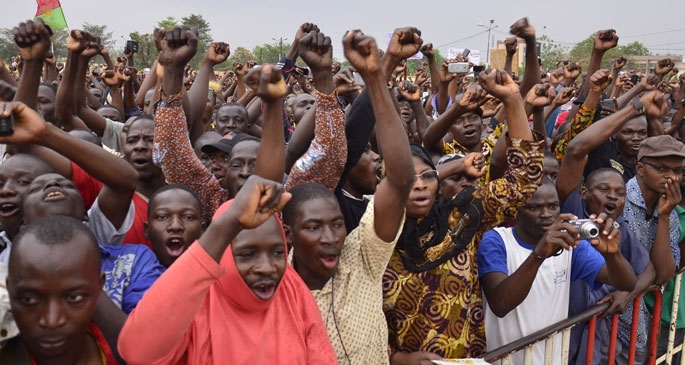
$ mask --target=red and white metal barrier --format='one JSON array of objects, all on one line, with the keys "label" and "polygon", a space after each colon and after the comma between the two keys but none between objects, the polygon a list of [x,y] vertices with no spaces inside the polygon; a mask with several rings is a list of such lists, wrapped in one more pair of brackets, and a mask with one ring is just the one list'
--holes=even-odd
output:
[{"label": "red and white metal barrier", "polygon": [[[557,361],[553,357],[554,338],[557,334],[562,333],[562,345],[561,364],[567,364],[569,356],[569,345],[571,329],[576,325],[584,322],[588,322],[588,332],[586,360],[586,365],[592,365],[597,318],[609,307],[610,303],[604,303],[575,316],[556,323],[518,340],[488,352],[484,356],[484,360],[491,363],[500,360],[502,365],[510,365],[510,354],[524,351],[524,365],[532,365],[533,344],[545,341],[545,364],[552,364]],[[654,293],[654,306],[650,323],[648,346],[647,364],[651,365],[660,364],[671,364],[673,355],[684,351],[685,343],[675,343],[676,324],[681,284],[684,269],[676,273],[667,352],[657,359],[657,349],[662,308],[662,287],[652,286],[646,292]],[[634,299],[632,315],[628,364],[635,364],[635,357],[637,345],[638,318],[642,295]],[[619,314],[613,314],[607,363],[613,364],[616,356],[616,345],[618,330]],[[685,365],[685,356],[681,356],[680,365]]]}]

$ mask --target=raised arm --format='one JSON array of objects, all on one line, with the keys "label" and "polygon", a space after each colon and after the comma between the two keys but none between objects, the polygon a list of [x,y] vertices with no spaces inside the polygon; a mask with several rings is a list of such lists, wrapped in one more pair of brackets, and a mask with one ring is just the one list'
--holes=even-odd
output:
[{"label": "raised arm", "polygon": [[597,32],[594,39],[593,48],[589,66],[586,72],[586,76],[580,89],[578,92],[578,97],[582,100],[586,97],[590,88],[589,80],[589,76],[593,74],[600,69],[601,62],[605,52],[612,48],[616,47],[619,39],[614,29],[609,29],[603,30]]},{"label": "raised arm", "polygon": [[317,182],[334,191],[343,172],[346,160],[347,146],[345,135],[345,114],[342,106],[333,92],[335,88],[333,82],[331,65],[332,61],[332,50],[330,38],[319,32],[313,31],[301,37],[299,46],[300,56],[307,64],[312,71],[316,88],[314,95],[316,99],[315,114],[314,139],[305,154],[296,161],[291,170],[286,185],[287,190],[298,184],[306,182]]},{"label": "raised arm", "polygon": [[594,118],[596,111],[599,98],[603,91],[611,82],[611,77],[607,70],[597,70],[590,78],[588,83],[590,86],[590,92],[584,103],[570,121],[570,125],[563,138],[557,144],[553,152],[558,160],[562,161],[565,155],[568,144],[581,132],[590,126]]},{"label": "raised arm", "polygon": [[210,77],[213,73],[213,67],[226,61],[230,54],[230,48],[227,43],[219,42],[215,42],[210,45],[205,57],[202,62],[198,73],[190,89],[188,96],[190,104],[191,116],[190,140],[192,144],[204,131],[204,127],[202,118],[207,102]]},{"label": "raised arm", "polygon": [[422,54],[426,57],[430,73],[431,89],[431,97],[437,94],[440,83],[440,70],[436,60],[435,52],[433,49],[432,43],[425,43],[421,48]]},{"label": "raised arm", "polygon": [[524,39],[526,46],[525,59],[526,57],[524,75],[520,87],[520,92],[522,96],[527,95],[528,91],[536,84],[540,82],[540,69],[538,59],[535,29],[532,25],[529,24],[527,18],[522,18],[515,22],[510,28],[510,32],[515,35]]},{"label": "raised arm", "polygon": [[[626,122],[641,115],[643,112],[637,103],[635,105],[624,108],[592,124],[586,129],[579,133],[569,144],[560,166],[559,177],[557,181],[557,188],[560,200],[564,201],[578,185],[582,179],[584,168],[587,162],[587,157],[590,152],[609,139],[613,134],[617,133]],[[651,113],[653,107],[645,97],[645,108],[649,108]]]},{"label": "raised arm", "polygon": [[517,50],[518,42],[517,37],[507,37],[504,42],[506,53],[506,57],[505,62],[504,69],[511,77],[512,73],[512,69],[513,57]]},{"label": "raised arm", "polygon": [[[376,121],[376,135],[382,150],[386,168],[386,176],[379,185],[375,194],[374,204],[375,214],[382,215],[384,219],[377,219],[374,223],[377,236],[387,242],[394,240],[396,236],[404,217],[404,206],[414,181],[413,161],[410,152],[408,143],[398,113],[388,111],[393,110],[393,102],[387,87],[386,79],[381,71],[381,62],[378,56],[378,50],[373,39],[364,35],[359,31],[348,31],[343,39],[344,55],[362,76],[366,84]],[[419,30],[413,28],[406,30],[395,31],[403,48],[418,51],[422,43]]]},{"label": "raised arm", "polygon": [[[124,359],[131,363],[178,363],[183,357],[188,343],[193,340],[198,340],[192,331],[193,321],[209,290],[222,276],[224,272],[219,263],[228,246],[242,230],[256,228],[271,217],[285,205],[290,198],[290,194],[283,191],[281,185],[252,175],[247,180],[229,208],[212,222],[200,239],[155,282],[130,315],[121,332],[118,346]],[[183,305],[179,305],[174,299],[180,292],[184,294]],[[216,264],[212,266],[212,259]]]},{"label": "raised arm", "polygon": [[206,223],[211,220],[212,215],[221,202],[225,200],[227,195],[211,172],[204,167],[194,152],[189,140],[186,119],[183,109],[182,103],[185,93],[183,83],[183,71],[186,64],[195,54],[197,47],[197,36],[188,29],[179,28],[168,31],[164,29],[158,30],[156,34],[161,50],[158,61],[163,70],[163,92],[164,96],[157,109],[155,116],[155,131],[153,156],[156,156],[155,163],[161,166],[168,183],[177,183],[186,185],[197,193],[202,201],[203,219]]},{"label": "raised arm", "polygon": [[247,84],[263,102],[262,137],[257,154],[257,159],[254,170],[254,174],[270,180],[278,182],[282,181],[285,168],[285,146],[282,114],[283,98],[287,90],[281,72],[270,65],[266,65],[259,68],[254,68],[246,75],[245,80]]},{"label": "raised arm", "polygon": [[485,102],[487,92],[477,85],[471,85],[464,94],[457,96],[459,100],[442,114],[432,123],[428,126],[422,138],[423,143],[426,148],[434,153],[443,154],[444,145],[443,138],[450,128],[457,120],[463,114],[473,111],[478,108],[481,103]]},{"label": "raised arm", "polygon": [[531,141],[533,140],[533,136],[529,126],[522,99],[518,87],[506,72],[494,69],[482,71],[478,76],[478,80],[483,88],[501,100],[504,104],[508,126],[508,133],[510,138]]},{"label": "raised arm", "polygon": [[53,125],[45,122],[37,113],[21,103],[3,104],[2,116],[14,115],[15,121],[15,131],[12,136],[0,138],[0,143],[34,143],[42,145],[55,151],[77,164],[87,173],[105,185],[98,195],[98,204],[105,215],[117,229],[122,225],[127,215],[133,194],[137,184],[138,175],[131,165],[124,160],[115,156],[98,146],[72,136]]},{"label": "raised arm", "polygon": [[44,61],[51,46],[50,38],[52,35],[52,31],[50,27],[44,23],[42,19],[36,18],[35,22],[31,20],[21,23],[16,27],[12,31],[19,53],[24,63],[23,69],[15,97],[14,101],[22,102],[32,109],[36,110],[38,90]]}]

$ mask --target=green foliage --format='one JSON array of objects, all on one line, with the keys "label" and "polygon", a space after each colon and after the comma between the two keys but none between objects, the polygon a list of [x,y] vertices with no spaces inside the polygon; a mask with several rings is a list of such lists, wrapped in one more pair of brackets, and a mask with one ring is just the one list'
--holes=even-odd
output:
[{"label": "green foliage", "polygon": [[243,47],[238,47],[234,50],[232,50],[231,55],[228,59],[227,64],[229,69],[233,69],[233,63],[238,62],[244,64],[248,61],[255,60],[254,55],[250,51]]},{"label": "green foliage", "polygon": [[6,62],[6,63],[11,65],[15,56],[18,55],[11,29],[7,28],[2,28],[0,31],[0,58]]},{"label": "green foliage", "polygon": [[191,59],[190,64],[193,68],[197,69],[205,56],[208,48],[212,44],[213,40],[210,34],[211,30],[211,27],[207,21],[201,15],[195,14],[190,14],[189,16],[181,18],[181,24],[188,27],[197,29],[198,33],[198,47],[196,55]]},{"label": "green foliage", "polygon": [[139,42],[138,52],[134,54],[134,63],[137,69],[141,70],[146,67],[151,67],[154,62],[157,58],[158,54],[155,44],[153,35],[149,33],[142,34],[138,32],[133,32],[129,34],[129,39]]},{"label": "green foliage", "polygon": [[[11,64],[14,57],[18,55],[18,53],[11,30],[10,28],[0,28],[0,58],[4,60],[6,63]],[[65,62],[67,53],[66,44],[70,33],[65,29],[55,30],[52,38],[54,53],[59,62]]]},{"label": "green foliage", "polygon": [[113,32],[107,32],[107,25],[97,25],[86,22],[82,24],[82,30],[100,38],[103,45],[110,51],[112,51],[115,45],[113,38]]},{"label": "green foliage", "polygon": [[53,46],[53,51],[57,60],[60,62],[66,62],[67,52],[67,42],[71,33],[66,29],[55,30],[52,38]]},{"label": "green foliage", "polygon": [[[632,56],[649,55],[650,53],[648,49],[641,43],[636,41],[623,45],[619,45],[605,52],[600,68],[604,68],[611,69],[613,60],[621,56]],[[595,34],[593,34],[577,44],[569,53],[569,59],[580,62],[582,69],[587,71],[594,45],[594,40]],[[630,62],[626,65],[626,69],[635,68]]]},{"label": "green foliage", "polygon": [[179,25],[177,20],[173,17],[172,16],[168,16],[168,17],[158,22],[157,25],[159,28],[172,29],[177,26]]},{"label": "green foliage", "polygon": [[568,56],[567,48],[555,42],[546,35],[543,35],[537,38],[537,40],[540,44],[540,57],[544,68],[548,70],[553,70],[557,61],[566,60]]},{"label": "green foliage", "polygon": [[[272,44],[264,43],[263,45],[259,45],[254,47],[252,51],[256,61],[260,64],[274,64],[278,62],[280,58],[281,50],[280,43]],[[286,54],[290,47],[290,43],[284,42],[282,48],[282,53]]]}]

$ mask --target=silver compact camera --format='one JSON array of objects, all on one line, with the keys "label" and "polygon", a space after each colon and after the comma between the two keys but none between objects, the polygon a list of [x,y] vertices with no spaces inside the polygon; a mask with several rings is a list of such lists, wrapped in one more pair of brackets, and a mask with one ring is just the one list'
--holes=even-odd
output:
[{"label": "silver compact camera", "polygon": [[600,228],[598,223],[596,221],[589,219],[580,219],[576,220],[572,220],[566,221],[570,224],[576,228],[580,235],[579,239],[588,240],[595,239],[599,237]]}]

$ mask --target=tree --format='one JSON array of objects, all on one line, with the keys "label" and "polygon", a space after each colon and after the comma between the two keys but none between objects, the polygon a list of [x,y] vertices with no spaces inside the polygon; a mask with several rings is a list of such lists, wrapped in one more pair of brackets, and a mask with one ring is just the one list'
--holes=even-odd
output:
[{"label": "tree", "polygon": [[201,15],[191,14],[190,15],[181,19],[181,24],[190,28],[195,28],[198,32],[198,50],[195,56],[191,59],[190,63],[193,68],[198,68],[201,62],[204,57],[209,46],[213,41],[211,34],[211,28],[208,22]]},{"label": "tree", "polygon": [[113,32],[107,32],[107,25],[96,25],[86,22],[82,24],[82,29],[87,32],[100,38],[102,43],[102,44],[106,46],[108,50],[113,50],[115,43],[113,39]]},{"label": "tree", "polygon": [[543,35],[537,38],[537,42],[540,43],[540,58],[545,69],[550,70],[554,69],[556,62],[562,60],[566,60],[568,56],[566,47],[563,46],[555,42],[546,35]]},{"label": "tree", "polygon": [[174,17],[168,16],[168,17],[158,22],[157,25],[159,28],[172,29],[177,26],[178,26],[178,22]]},{"label": "tree", "polygon": [[141,69],[147,67],[151,67],[154,62],[157,58],[158,54],[155,44],[153,35],[148,33],[144,34],[140,34],[139,32],[133,32],[128,35],[131,40],[139,42],[138,52],[134,54],[134,61],[136,68]]},{"label": "tree", "polygon": [[227,65],[232,69],[233,63],[238,62],[244,64],[246,64],[247,61],[256,60],[255,56],[247,49],[243,47],[238,47],[234,50],[232,50],[231,55],[228,60]]},{"label": "tree", "polygon": [[[280,44],[272,44],[264,43],[262,46],[258,45],[253,48],[252,53],[255,57],[257,62],[261,64],[268,64],[266,63],[274,64],[278,62],[280,58],[281,50]],[[282,46],[283,53],[286,53],[290,47],[290,43],[283,43],[283,48]]]},{"label": "tree", "polygon": [[[605,52],[601,65],[601,68],[611,69],[612,65],[612,60],[621,56],[626,56],[649,55],[649,51],[641,42],[636,41],[625,45],[620,45]],[[577,44],[569,53],[569,59],[580,62],[583,70],[587,70],[594,44],[594,40],[595,34],[593,34]],[[630,63],[625,66],[629,69],[634,68],[634,64]]]},{"label": "tree", "polygon": [[58,61],[62,62],[66,62],[67,53],[67,49],[66,45],[70,35],[69,31],[66,29],[55,30],[52,38],[53,46],[53,51],[55,56]]},{"label": "tree", "polygon": [[0,28],[0,57],[8,64],[12,64],[14,58],[18,53],[15,44],[11,29],[7,28]]}]

